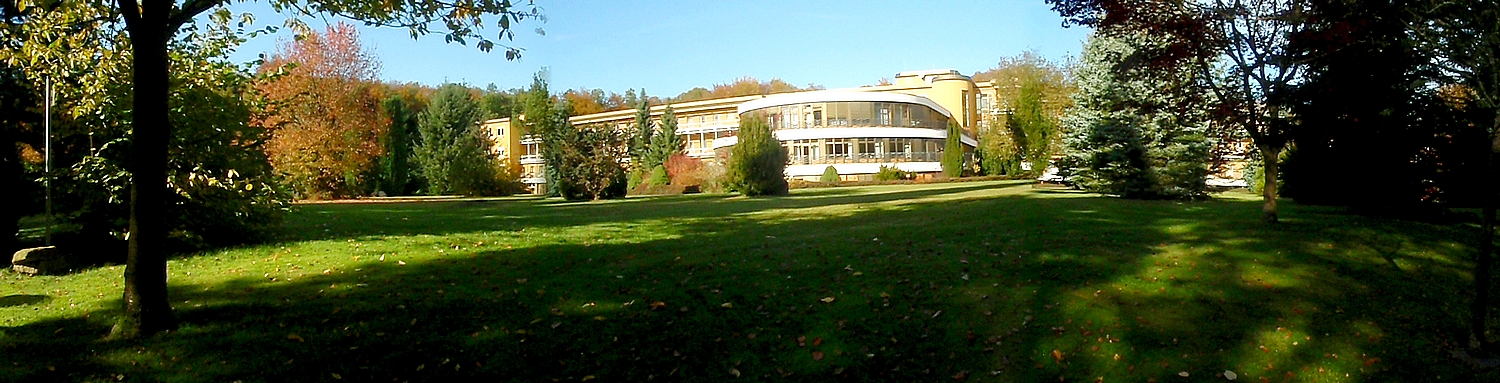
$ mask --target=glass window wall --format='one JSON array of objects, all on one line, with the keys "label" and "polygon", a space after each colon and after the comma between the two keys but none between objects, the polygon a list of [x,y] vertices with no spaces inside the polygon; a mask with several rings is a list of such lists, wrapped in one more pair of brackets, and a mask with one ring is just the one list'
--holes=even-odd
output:
[{"label": "glass window wall", "polygon": [[746,112],[760,114],[773,129],[792,129],[834,127],[911,127],[937,129],[945,128],[949,119],[937,111],[920,104],[915,104],[880,102],[824,102],[770,107]]}]

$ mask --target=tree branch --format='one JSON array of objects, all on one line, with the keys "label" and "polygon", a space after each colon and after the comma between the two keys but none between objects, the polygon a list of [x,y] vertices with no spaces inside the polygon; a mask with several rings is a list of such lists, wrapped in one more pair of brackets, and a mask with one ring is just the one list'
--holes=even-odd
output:
[{"label": "tree branch", "polygon": [[169,30],[175,30],[185,23],[190,21],[199,14],[222,4],[225,0],[189,0],[180,8],[176,14],[170,16],[167,21]]}]

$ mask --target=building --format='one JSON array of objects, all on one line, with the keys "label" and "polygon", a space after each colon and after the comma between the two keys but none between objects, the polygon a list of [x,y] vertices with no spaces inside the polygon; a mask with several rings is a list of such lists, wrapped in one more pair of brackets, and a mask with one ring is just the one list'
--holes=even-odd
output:
[{"label": "building", "polygon": [[[961,127],[966,152],[976,147],[978,126],[999,111],[994,105],[995,86],[993,82],[977,83],[954,69],[900,72],[890,84],[845,89],[734,97],[671,104],[678,121],[678,134],[683,137],[685,155],[705,159],[716,158],[737,142],[735,136],[741,117],[754,113],[766,119],[792,160],[787,169],[787,177],[817,180],[827,166],[834,166],[844,179],[855,180],[871,178],[882,165],[895,167],[925,177],[941,172],[940,161],[946,138],[946,127],[949,121]],[[513,169],[519,169],[522,181],[538,194],[546,190],[539,139],[513,129],[509,117],[485,121],[482,126],[495,142],[493,152]],[[635,110],[630,109],[570,117],[572,124],[613,124],[628,126],[634,122]],[[650,107],[651,117],[659,119],[667,105]]]}]

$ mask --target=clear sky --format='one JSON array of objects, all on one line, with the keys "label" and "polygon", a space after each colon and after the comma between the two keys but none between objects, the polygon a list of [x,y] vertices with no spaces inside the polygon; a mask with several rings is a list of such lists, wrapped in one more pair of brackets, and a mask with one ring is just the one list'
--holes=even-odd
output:
[{"label": "clear sky", "polygon": [[[535,0],[549,19],[545,23],[530,20],[517,27],[515,40],[504,43],[524,49],[521,60],[507,62],[501,49],[484,54],[471,45],[445,44],[440,34],[413,40],[405,29],[360,27],[362,39],[381,60],[383,80],[433,84],[460,82],[482,87],[492,83],[504,89],[525,87],[538,69],[549,67],[554,91],[583,87],[623,93],[627,88],[644,88],[652,95],[669,97],[699,86],[707,88],[745,75],[762,79],[780,78],[794,85],[818,84],[831,89],[871,84],[905,70],[952,68],[968,74],[993,67],[1001,58],[1032,49],[1057,62],[1078,54],[1089,30],[1080,27],[1062,28],[1061,19],[1042,0],[888,1],[824,0],[810,1],[589,1]],[[278,39],[290,39],[290,30],[251,40],[232,59],[250,62],[263,52],[273,52]],[[256,13],[258,25],[280,25],[284,19],[257,2],[232,4],[231,11]],[[303,19],[317,29],[323,20]]]}]

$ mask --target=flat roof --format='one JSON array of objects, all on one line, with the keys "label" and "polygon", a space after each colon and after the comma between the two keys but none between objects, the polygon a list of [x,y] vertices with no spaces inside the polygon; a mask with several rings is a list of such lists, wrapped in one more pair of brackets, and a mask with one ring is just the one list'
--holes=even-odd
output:
[{"label": "flat roof", "polygon": [[823,102],[892,102],[924,105],[950,118],[954,118],[950,112],[930,99],[924,97],[899,93],[834,90],[832,91],[816,91],[782,94],[774,95],[759,99],[747,101],[739,105],[737,113],[742,114],[748,111],[777,106]]}]

